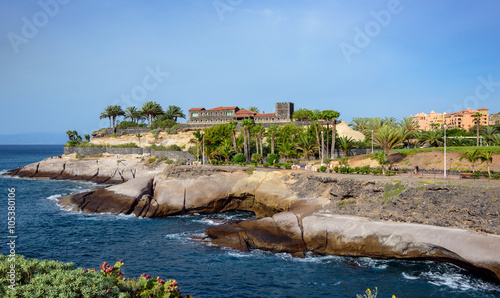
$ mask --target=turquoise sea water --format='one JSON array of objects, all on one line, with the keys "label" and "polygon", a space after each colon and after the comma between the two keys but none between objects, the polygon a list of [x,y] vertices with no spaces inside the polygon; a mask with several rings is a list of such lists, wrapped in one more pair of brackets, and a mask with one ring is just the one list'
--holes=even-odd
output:
[{"label": "turquoise sea water", "polygon": [[[214,246],[192,238],[203,235],[205,228],[218,223],[214,218],[251,219],[254,214],[243,212],[232,212],[214,215],[194,215],[155,219],[144,219],[131,216],[108,214],[89,215],[63,210],[57,205],[56,197],[93,188],[94,184],[65,181],[36,180],[0,177],[0,232],[0,253],[7,254],[7,188],[16,188],[16,215],[17,253],[27,257],[73,262],[76,266],[88,268],[98,267],[104,261],[111,263],[122,259],[125,263],[123,269],[128,277],[136,277],[143,273],[177,280],[184,294],[191,294],[197,297],[354,297],[369,288],[378,287],[380,297],[389,297],[393,294],[400,297],[500,297],[500,286],[483,280],[454,265],[427,261],[378,260],[369,258],[353,258],[333,256],[308,256],[302,259],[294,258],[287,254],[277,254],[256,250],[246,253]],[[64,146],[27,146],[5,145],[0,147],[0,171],[15,168],[52,156],[62,154]]]}]

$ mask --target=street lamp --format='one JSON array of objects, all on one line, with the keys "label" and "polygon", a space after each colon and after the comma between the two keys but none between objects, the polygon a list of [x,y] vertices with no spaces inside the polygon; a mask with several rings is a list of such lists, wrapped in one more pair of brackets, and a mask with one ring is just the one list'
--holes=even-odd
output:
[{"label": "street lamp", "polygon": [[202,164],[205,165],[205,152],[204,139],[205,133],[206,132],[202,131],[203,138],[203,142],[202,155]]},{"label": "street lamp", "polygon": [[321,146],[321,165],[323,165],[324,159],[324,133],[322,129],[321,134],[322,141]]},{"label": "street lamp", "polygon": [[373,132],[375,131],[371,130],[371,143],[372,141],[371,150],[372,155],[374,153],[373,144]]},{"label": "street lamp", "polygon": [[446,124],[443,125],[444,131],[444,177],[446,180],[447,176],[447,168],[446,161],[447,163],[446,158],[446,128],[447,128]]}]

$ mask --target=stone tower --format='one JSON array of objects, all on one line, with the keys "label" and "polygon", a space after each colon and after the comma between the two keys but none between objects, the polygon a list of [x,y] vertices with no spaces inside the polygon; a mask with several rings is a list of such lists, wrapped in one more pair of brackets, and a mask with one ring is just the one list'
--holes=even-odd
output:
[{"label": "stone tower", "polygon": [[276,105],[276,115],[280,122],[281,121],[291,121],[294,110],[294,103],[288,102],[277,102]]}]

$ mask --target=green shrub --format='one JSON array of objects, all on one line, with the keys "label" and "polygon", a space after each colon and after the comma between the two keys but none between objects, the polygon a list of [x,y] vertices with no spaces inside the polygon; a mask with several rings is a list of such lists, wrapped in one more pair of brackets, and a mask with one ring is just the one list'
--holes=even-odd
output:
[{"label": "green shrub", "polygon": [[253,166],[249,166],[250,167],[246,167],[244,170],[248,175],[252,175],[256,168]]},{"label": "green shrub", "polygon": [[321,166],[319,169],[320,172],[326,172],[327,168],[326,166]]},{"label": "green shrub", "polygon": [[157,118],[152,122],[151,127],[154,128],[168,129],[176,126],[177,125],[176,121],[175,121],[171,119],[165,119]]},{"label": "green shrub", "polygon": [[138,127],[146,127],[146,124],[141,124],[131,121],[121,121],[120,123],[116,125],[117,130],[118,129],[122,129]]},{"label": "green shrub", "polygon": [[125,143],[121,144],[108,146],[108,147],[115,148],[140,148],[136,143],[130,142],[129,143]]},{"label": "green shrub", "polygon": [[239,163],[243,163],[247,160],[246,159],[243,153],[236,153],[238,154],[234,155],[233,160],[235,163],[241,164]]},{"label": "green shrub", "polygon": [[371,170],[369,166],[364,166],[361,168],[361,172],[363,175],[368,174],[372,171]]},{"label": "green shrub", "polygon": [[174,144],[170,145],[165,147],[164,145],[158,145],[154,144],[150,146],[151,149],[157,151],[182,151],[180,147],[178,145]]},{"label": "green shrub", "polygon": [[377,167],[377,168],[371,171],[374,175],[381,174],[383,173],[383,171],[381,167]]},{"label": "green shrub", "polygon": [[268,168],[269,166],[269,164],[268,163],[264,163],[263,166],[263,167]]},{"label": "green shrub", "polygon": [[493,173],[492,178],[496,180],[500,180],[500,173],[496,173],[498,174],[494,174]]},{"label": "green shrub", "polygon": [[262,156],[261,154],[253,153],[251,157],[252,162],[257,163],[258,163],[262,160]]},{"label": "green shrub", "polygon": [[272,153],[267,156],[267,162],[270,164],[275,164],[279,163],[279,155],[275,153]]},{"label": "green shrub", "polygon": [[80,160],[84,158],[86,156],[78,153],[75,154],[76,159]]},{"label": "green shrub", "polygon": [[326,164],[329,164],[332,160],[332,159],[328,157],[324,157],[326,158],[323,158],[323,162]]},{"label": "green shrub", "polygon": [[286,163],[284,166],[284,168],[289,170],[290,168],[291,170],[292,164],[293,163]]},{"label": "green shrub", "polygon": [[[18,254],[11,263],[11,256],[0,255],[0,271],[1,277],[0,296],[7,297],[130,297],[182,297],[176,281],[172,280],[164,281],[160,278],[150,278],[146,273],[137,279],[125,279],[121,270],[123,265],[122,261],[117,262],[112,266],[105,262],[100,267],[100,271],[93,269],[74,268],[72,264],[46,260],[26,259]],[[8,272],[11,270],[10,266],[15,262],[16,268],[14,289],[8,287],[10,284]]]},{"label": "green shrub", "polygon": [[337,173],[339,173],[340,169],[339,166],[336,166],[332,169]]}]

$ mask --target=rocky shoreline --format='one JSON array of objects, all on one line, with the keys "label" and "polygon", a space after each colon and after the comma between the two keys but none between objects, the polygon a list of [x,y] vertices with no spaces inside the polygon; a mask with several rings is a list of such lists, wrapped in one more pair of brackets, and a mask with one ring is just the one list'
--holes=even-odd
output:
[{"label": "rocky shoreline", "polygon": [[16,176],[33,178],[68,179],[121,183],[92,191],[60,198],[61,204],[72,210],[80,210],[87,213],[108,212],[131,214],[146,217],[160,217],[193,213],[213,213],[234,210],[253,211],[258,219],[220,225],[208,228],[206,232],[214,244],[245,250],[258,248],[278,252],[287,252],[299,257],[308,252],[352,256],[364,256],[380,258],[401,258],[426,259],[450,262],[500,282],[500,274],[500,184],[495,182],[475,183],[382,177],[332,174],[285,170],[255,169],[251,167],[209,166],[149,167],[140,161],[94,160],[72,160],[65,157],[45,160],[7,173]]}]

